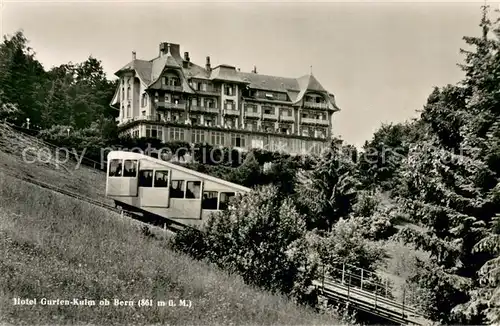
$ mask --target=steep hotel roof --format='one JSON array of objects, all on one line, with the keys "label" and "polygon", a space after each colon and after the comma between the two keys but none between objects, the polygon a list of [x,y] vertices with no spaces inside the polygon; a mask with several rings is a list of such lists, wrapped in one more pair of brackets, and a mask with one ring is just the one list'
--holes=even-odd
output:
[{"label": "steep hotel roof", "polygon": [[[239,72],[235,67],[224,64],[215,67],[209,70],[184,59],[180,56],[178,44],[163,43],[168,45],[168,50],[152,60],[133,60],[116,72],[115,75],[120,76],[123,72],[130,71],[135,71],[140,80],[148,87],[155,85],[165,69],[171,68],[179,71],[184,78],[197,78],[211,80],[227,81],[246,84],[249,88],[287,93],[291,101],[294,103],[301,101],[307,91],[314,91],[326,94],[336,110],[339,110],[335,103],[333,94],[329,93],[312,74],[302,76],[298,78],[290,78],[277,76],[265,75],[252,72]],[[188,86],[188,92],[194,91]],[[186,85],[185,80],[182,85]]]}]

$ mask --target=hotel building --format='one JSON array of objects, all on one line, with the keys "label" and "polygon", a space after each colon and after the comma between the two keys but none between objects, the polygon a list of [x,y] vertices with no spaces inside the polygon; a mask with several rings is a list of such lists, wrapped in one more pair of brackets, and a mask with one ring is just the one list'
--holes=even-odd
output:
[{"label": "hotel building", "polygon": [[139,60],[132,52],[132,61],[115,73],[120,81],[110,105],[119,110],[118,127],[121,135],[127,134],[133,137],[147,137],[160,138],[163,142],[184,141],[191,143],[206,143],[216,146],[234,147],[244,149],[259,148],[282,151],[292,154],[311,152],[318,153],[328,142],[332,134],[333,114],[339,110],[335,103],[334,95],[325,90],[315,77],[311,74],[296,78],[289,78],[265,75],[257,73],[256,68],[251,72],[243,72],[230,65],[211,66],[209,56],[204,67],[191,63],[188,51],[181,57],[179,44],[160,43],[158,57],[151,60]]}]

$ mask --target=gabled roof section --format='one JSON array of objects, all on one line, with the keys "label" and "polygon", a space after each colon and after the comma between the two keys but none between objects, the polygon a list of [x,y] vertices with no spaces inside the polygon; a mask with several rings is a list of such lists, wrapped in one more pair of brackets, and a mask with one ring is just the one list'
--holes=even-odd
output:
[{"label": "gabled roof section", "polygon": [[115,73],[115,75],[119,76],[122,72],[135,71],[140,79],[147,85],[151,82],[152,61],[139,60],[137,59],[133,60],[126,65],[124,66]]},{"label": "gabled roof section", "polygon": [[321,85],[317,80],[311,73],[310,75],[306,75],[301,77],[297,79],[300,88],[300,92],[297,96],[294,102],[294,104],[302,100],[304,96],[307,91],[315,91],[323,93],[328,93]]},{"label": "gabled roof section", "polygon": [[301,91],[304,90],[309,90],[321,92],[327,92],[322,86],[316,78],[311,74],[300,77],[300,78],[297,79]]}]

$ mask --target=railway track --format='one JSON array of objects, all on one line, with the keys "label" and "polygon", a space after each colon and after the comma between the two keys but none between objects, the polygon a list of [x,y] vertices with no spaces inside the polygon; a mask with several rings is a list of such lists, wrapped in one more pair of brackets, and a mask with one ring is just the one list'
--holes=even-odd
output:
[{"label": "railway track", "polygon": [[162,226],[157,220],[156,223],[150,223],[146,221],[151,219],[149,219],[140,213],[131,211],[118,206],[111,205],[95,199],[76,193],[67,190],[53,185],[28,176],[20,176],[15,174],[4,168],[0,167],[0,170],[5,174],[16,179],[59,193],[105,209],[121,215],[123,217],[129,217],[141,223],[145,226],[156,226],[175,233],[183,228],[178,225],[172,224],[166,218]]}]

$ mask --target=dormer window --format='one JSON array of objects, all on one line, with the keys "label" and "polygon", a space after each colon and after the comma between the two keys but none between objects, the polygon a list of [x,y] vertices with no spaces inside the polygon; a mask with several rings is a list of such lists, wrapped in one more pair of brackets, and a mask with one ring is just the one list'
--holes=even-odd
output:
[{"label": "dormer window", "polygon": [[169,77],[170,86],[180,86],[180,79],[176,77],[171,77],[170,79]]}]

